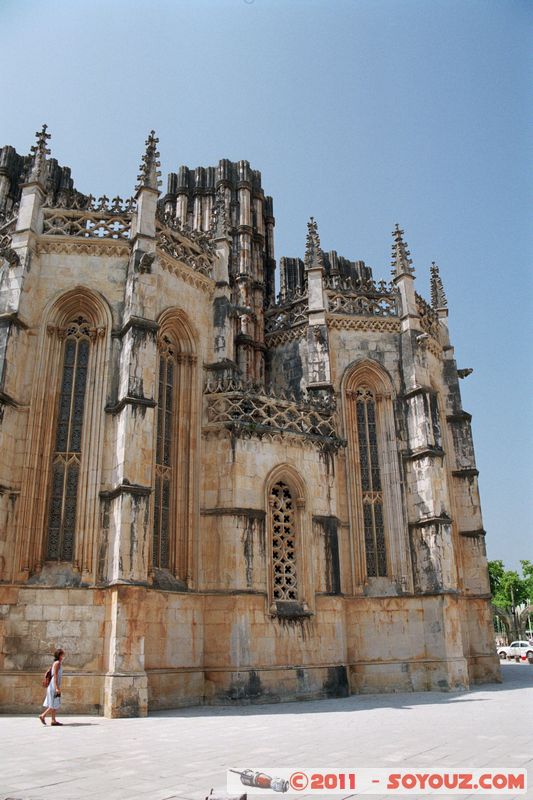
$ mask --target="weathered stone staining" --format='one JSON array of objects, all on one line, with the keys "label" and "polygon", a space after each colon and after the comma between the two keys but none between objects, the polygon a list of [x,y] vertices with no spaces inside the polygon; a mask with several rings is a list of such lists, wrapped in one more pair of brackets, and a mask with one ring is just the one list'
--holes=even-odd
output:
[{"label": "weathered stone staining", "polygon": [[7,146],[0,150],[0,695],[4,709],[21,710],[41,701],[40,676],[56,644],[67,651],[69,708],[122,717],[185,704],[271,701],[381,691],[465,688],[472,682],[500,679],[493,647],[485,550],[469,415],[462,409],[458,381],[471,370],[457,370],[447,328],[448,306],[438,266],[431,266],[431,304],[414,291],[414,268],[400,227],[393,232],[393,282],[375,281],[369,266],[322,250],[316,221],[310,220],[304,258],[281,258],[279,296],[275,291],[274,221],[272,199],[264,196],[260,174],[245,161],[170,173],[166,195],[160,196],[158,139],[149,133],[134,198],[95,198],[76,190],[69,170],[50,158],[46,125],[28,157]]}]

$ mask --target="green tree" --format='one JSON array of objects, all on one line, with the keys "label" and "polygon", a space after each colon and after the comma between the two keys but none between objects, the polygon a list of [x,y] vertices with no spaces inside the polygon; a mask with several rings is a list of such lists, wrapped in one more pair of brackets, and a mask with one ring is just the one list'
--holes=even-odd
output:
[{"label": "green tree", "polygon": [[533,604],[533,563],[527,560],[521,560],[522,574],[523,572],[525,587],[526,585],[527,601],[531,604]]},{"label": "green tree", "polygon": [[523,577],[513,570],[506,570],[502,560],[488,561],[490,585],[493,601],[494,614],[499,618],[505,627],[508,637],[514,639],[524,638],[529,616],[533,610],[533,563],[526,560],[521,561]]}]

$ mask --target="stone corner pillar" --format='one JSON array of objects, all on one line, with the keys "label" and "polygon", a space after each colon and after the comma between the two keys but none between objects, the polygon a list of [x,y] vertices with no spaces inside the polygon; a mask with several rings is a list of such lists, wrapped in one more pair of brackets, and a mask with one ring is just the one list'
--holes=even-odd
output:
[{"label": "stone corner pillar", "polygon": [[104,701],[104,716],[108,718],[139,717],[148,716],[148,683],[144,665],[144,649],[146,620],[145,615],[146,587],[123,584],[110,587],[106,605],[105,637],[107,648],[107,672],[105,678]]}]

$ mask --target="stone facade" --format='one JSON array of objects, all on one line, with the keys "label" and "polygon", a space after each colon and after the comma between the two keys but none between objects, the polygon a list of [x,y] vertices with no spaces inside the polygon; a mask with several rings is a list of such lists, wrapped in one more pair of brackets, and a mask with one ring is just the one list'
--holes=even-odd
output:
[{"label": "stone facade", "polygon": [[264,196],[260,174],[243,161],[169,174],[167,194],[159,194],[157,138],[149,135],[134,199],[95,199],[76,190],[69,171],[50,158],[45,126],[28,157],[19,156],[11,146],[0,150],[0,697],[4,709],[17,711],[42,701],[40,678],[56,645],[65,648],[67,708],[124,717],[187,704],[269,701],[383,691],[466,688],[471,682],[500,680],[493,643],[485,549],[469,414],[462,410],[457,369],[448,335],[446,298],[437,265],[431,267],[431,304],[414,292],[414,272],[401,229],[393,231],[393,282],[375,281],[369,266],[321,250],[316,222],[309,222],[305,259],[282,258],[280,290],[276,296],[272,198]]}]

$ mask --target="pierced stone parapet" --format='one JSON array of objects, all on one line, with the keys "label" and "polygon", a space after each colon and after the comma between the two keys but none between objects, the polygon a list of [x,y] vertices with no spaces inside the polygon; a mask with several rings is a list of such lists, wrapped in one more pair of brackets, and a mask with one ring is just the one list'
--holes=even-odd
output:
[{"label": "pierced stone parapet", "polygon": [[213,255],[215,251],[215,246],[212,240],[212,231],[206,232],[194,229],[186,224],[181,224],[180,220],[171,214],[167,213],[158,205],[156,212],[156,219],[160,224],[159,229],[167,228],[176,233],[183,239],[185,238],[199,246],[202,251]]},{"label": "pierced stone parapet", "polygon": [[423,331],[431,336],[439,342],[440,340],[440,324],[438,314],[417,292],[416,294],[416,304],[418,315],[419,313],[421,327]]},{"label": "pierced stone parapet", "polygon": [[12,241],[11,235],[15,228],[17,215],[12,212],[8,215],[0,214],[0,257],[6,260],[12,267],[18,265],[20,261],[19,256],[11,247]]},{"label": "pierced stone parapet", "polygon": [[207,398],[207,417],[209,425],[223,425],[241,429],[249,433],[260,436],[269,432],[275,432],[310,437],[337,449],[344,444],[337,434],[337,422],[336,407],[334,399],[319,401],[299,401],[286,395],[278,396],[268,392],[264,387],[234,378],[209,378],[204,391]]},{"label": "pierced stone parapet", "polygon": [[165,227],[157,225],[157,247],[162,251],[173,258],[185,264],[194,270],[207,277],[211,278],[213,273],[213,257],[212,250],[201,239],[188,237],[183,233],[175,228]]},{"label": "pierced stone parapet", "polygon": [[43,204],[44,209],[48,208],[74,210],[96,213],[104,213],[107,215],[117,215],[130,214],[136,210],[136,201],[133,197],[124,199],[118,196],[112,199],[109,198],[105,195],[97,198],[90,194],[85,195],[75,190],[68,191],[61,191],[56,195],[52,194],[48,194]]},{"label": "pierced stone parapet", "polygon": [[280,330],[284,330],[301,325],[306,324],[308,320],[308,296],[306,292],[305,294],[300,295],[300,299],[286,302],[281,306],[272,306],[265,312],[265,333],[269,334]]},{"label": "pierced stone parapet", "polygon": [[324,282],[328,299],[328,310],[330,314],[344,314],[358,316],[369,316],[392,317],[398,316],[398,293],[393,285],[383,280],[377,282],[371,278],[364,279],[356,278],[343,278],[337,275],[330,275],[325,277]]},{"label": "pierced stone parapet", "polygon": [[397,298],[393,296],[369,297],[365,295],[357,295],[351,296],[334,292],[328,291],[328,310],[330,314],[345,314],[357,316],[378,316],[385,317],[398,316]]},{"label": "pierced stone parapet", "polygon": [[303,285],[295,287],[289,291],[281,292],[278,294],[276,298],[272,298],[266,310],[276,310],[280,306],[285,306],[291,303],[295,302],[308,296],[308,290],[307,281],[305,281]]},{"label": "pierced stone parapet", "polygon": [[111,213],[104,210],[98,211],[79,211],[71,209],[44,209],[43,236],[70,236],[79,238],[112,239],[118,240],[130,238],[131,215],[124,213]]},{"label": "pierced stone parapet", "polygon": [[[328,301],[328,315],[345,315],[361,317],[398,317],[398,293],[394,285],[383,280],[376,283],[372,278],[362,279],[357,277],[345,278],[338,275],[326,275],[323,279]],[[265,313],[265,333],[269,335],[279,331],[284,331],[306,324],[308,320],[308,291],[306,286],[295,288],[290,294],[278,295],[277,303],[271,303]]]},{"label": "pierced stone parapet", "polygon": [[15,230],[19,207],[17,203],[8,213],[0,212],[0,235],[4,235],[9,234]]}]

